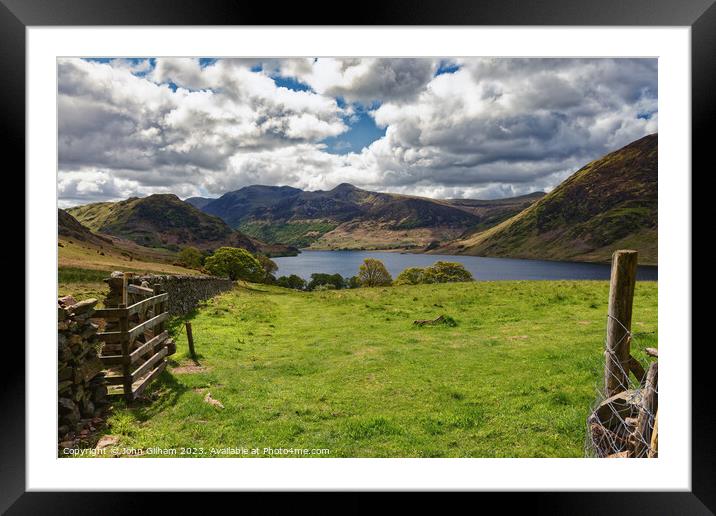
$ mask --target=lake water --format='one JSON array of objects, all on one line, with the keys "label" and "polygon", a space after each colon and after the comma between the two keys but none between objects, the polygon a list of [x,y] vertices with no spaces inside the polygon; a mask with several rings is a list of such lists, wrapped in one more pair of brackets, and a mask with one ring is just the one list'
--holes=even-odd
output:
[{"label": "lake water", "polygon": [[[371,257],[381,260],[394,278],[407,267],[423,267],[428,266],[439,260],[462,263],[473,275],[475,279],[484,281],[495,280],[608,280],[610,276],[610,265],[602,264],[497,258],[444,255],[406,254],[395,252],[365,251],[302,251],[298,256],[273,258],[279,268],[275,276],[295,274],[309,281],[312,273],[338,273],[347,278],[357,274],[360,265],[365,258]],[[637,280],[658,280],[658,269],[654,266],[639,266]]]}]

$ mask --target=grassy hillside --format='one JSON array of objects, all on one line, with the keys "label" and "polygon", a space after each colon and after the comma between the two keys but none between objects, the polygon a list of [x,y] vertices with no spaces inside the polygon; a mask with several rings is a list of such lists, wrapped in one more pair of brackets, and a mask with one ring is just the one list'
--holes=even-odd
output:
[{"label": "grassy hillside", "polygon": [[107,286],[102,280],[116,270],[143,274],[147,273],[168,274],[198,274],[198,271],[174,265],[174,253],[162,253],[152,249],[145,249],[130,242],[114,240],[115,244],[99,246],[86,242],[60,236],[58,244],[58,296],[72,295],[78,300],[93,297],[103,299],[107,292]]},{"label": "grassy hillside", "polygon": [[372,249],[424,247],[432,241],[442,241],[455,238],[468,229],[480,224],[496,223],[528,206],[535,198],[529,197],[495,201],[444,200],[366,191],[345,183],[327,191],[307,191],[285,186],[266,186],[256,185],[243,188],[206,203],[206,199],[190,199],[194,203],[206,212],[220,217],[230,225],[266,242],[279,242],[296,246],[323,249],[348,248],[368,248]]},{"label": "grassy hillside", "polygon": [[283,223],[274,223],[263,221],[251,221],[243,223],[238,227],[241,231],[253,237],[266,242],[283,242],[301,248],[309,247],[314,242],[337,227],[337,222],[319,220],[305,220],[301,221],[291,221]]},{"label": "grassy hillside", "polygon": [[157,194],[142,198],[133,198],[113,203],[98,203],[72,208],[68,211],[80,222],[94,231],[113,235],[130,240],[147,247],[161,247],[177,250],[181,247],[190,245],[202,248],[214,248],[226,245],[233,240],[253,252],[256,248],[249,239],[234,231],[218,218],[205,214],[172,194]]},{"label": "grassy hillside", "polygon": [[[152,402],[129,409],[116,407],[106,432],[120,437],[119,446],[176,448],[190,446],[203,449],[199,456],[212,457],[211,448],[241,447],[327,448],[329,457],[580,457],[584,455],[585,420],[603,372],[603,340],[608,291],[608,282],[538,281],[530,282],[482,282],[303,293],[258,284],[240,288],[208,301],[191,319],[200,368],[188,361],[186,335],[177,331],[177,353],[172,364],[150,391]],[[657,346],[657,283],[639,282],[635,291],[633,355],[644,361],[643,346]],[[442,314],[454,317],[457,326],[415,327],[412,321]],[[203,401],[208,392],[226,407],[221,410]]]},{"label": "grassy hillside", "polygon": [[291,250],[279,245],[266,245],[238,231],[234,230],[219,218],[205,213],[172,194],[156,194],[141,198],[131,198],[124,201],[96,203],[75,207],[68,210],[78,221],[93,231],[115,236],[132,241],[146,247],[162,248],[175,251],[187,246],[211,250],[224,246],[239,247],[246,249],[253,253],[260,252],[271,255],[294,254]]},{"label": "grassy hillside", "polygon": [[115,270],[139,273],[194,274],[199,271],[174,265],[176,254],[167,250],[143,247],[131,241],[92,232],[64,210],[58,210],[58,287],[60,296],[72,295],[79,299],[84,299],[90,297],[103,298],[107,290],[102,280]]},{"label": "grassy hillside", "polygon": [[609,261],[613,251],[620,248],[638,249],[641,264],[657,264],[657,174],[658,136],[653,133],[585,166],[540,200],[513,217],[493,227],[448,244],[437,251],[443,253],[462,253],[481,256],[502,256],[507,257],[564,260]]}]

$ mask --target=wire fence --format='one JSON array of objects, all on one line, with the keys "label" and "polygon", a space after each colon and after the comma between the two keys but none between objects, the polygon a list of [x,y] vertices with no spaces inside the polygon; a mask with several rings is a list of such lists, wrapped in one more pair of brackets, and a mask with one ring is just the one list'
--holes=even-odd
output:
[{"label": "wire fence", "polygon": [[639,361],[630,353],[618,355],[615,350],[637,350],[646,357],[656,357],[658,353],[652,348],[646,348],[640,337],[650,335],[656,332],[634,333],[619,321],[608,315],[607,321],[616,321],[623,331],[623,338],[610,347],[605,332],[605,364],[603,385],[597,388],[597,396],[587,421],[585,452],[586,457],[607,457],[652,458],[658,456],[658,363],[656,359]]}]

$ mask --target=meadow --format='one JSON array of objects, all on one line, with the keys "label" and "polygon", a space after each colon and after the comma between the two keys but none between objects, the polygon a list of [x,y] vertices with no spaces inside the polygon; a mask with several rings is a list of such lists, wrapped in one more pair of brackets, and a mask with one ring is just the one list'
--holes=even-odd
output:
[{"label": "meadow", "polygon": [[[316,292],[300,292],[266,285],[240,284],[233,290],[208,301],[186,319],[191,321],[200,366],[190,361],[182,319],[171,323],[178,348],[163,376],[148,390],[148,401],[130,407],[118,402],[103,433],[118,436],[120,447],[191,449],[192,456],[231,456],[227,448],[281,448],[330,450],[320,456],[339,457],[584,457],[585,423],[603,374],[603,342],[609,284],[605,281],[498,281],[408,286]],[[632,354],[645,363],[644,347],[657,345],[657,282],[638,282],[635,292]],[[445,314],[448,324],[418,327],[412,323],[417,319],[430,319]],[[223,408],[204,401],[208,392]]]}]

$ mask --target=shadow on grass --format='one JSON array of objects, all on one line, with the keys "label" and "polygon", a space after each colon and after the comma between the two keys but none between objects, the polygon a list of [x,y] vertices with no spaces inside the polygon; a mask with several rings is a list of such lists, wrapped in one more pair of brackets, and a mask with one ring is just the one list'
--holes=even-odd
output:
[{"label": "shadow on grass", "polygon": [[149,386],[144,398],[136,401],[128,405],[123,402],[116,407],[128,409],[135,416],[138,421],[143,422],[153,417],[157,414],[172,406],[176,405],[180,397],[190,388],[183,384],[173,375],[165,370],[152,385]]},{"label": "shadow on grass", "polygon": [[176,316],[169,319],[166,323],[166,328],[171,336],[175,337],[185,331],[184,326],[186,322],[191,322],[198,314],[198,309],[202,307],[197,307],[192,309],[188,314],[180,316]]}]

